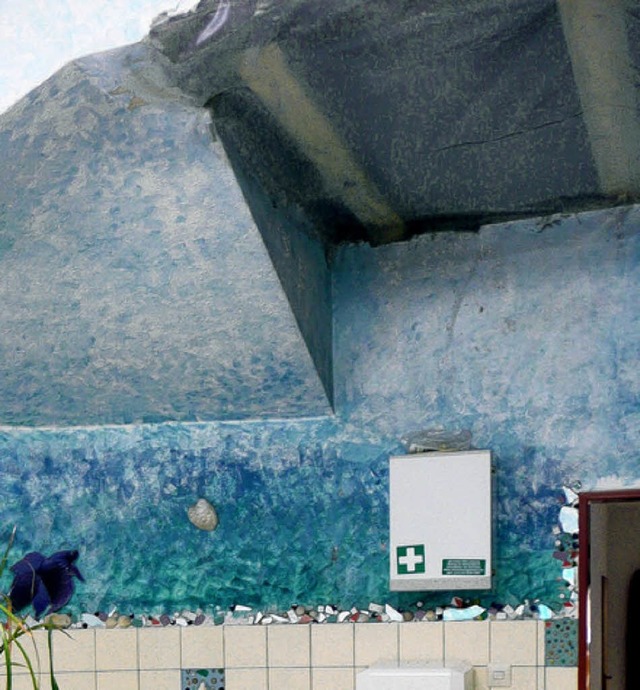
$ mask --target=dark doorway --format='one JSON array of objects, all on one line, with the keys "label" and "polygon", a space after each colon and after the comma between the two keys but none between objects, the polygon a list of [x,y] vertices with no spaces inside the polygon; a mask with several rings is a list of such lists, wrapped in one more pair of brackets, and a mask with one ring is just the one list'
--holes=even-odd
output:
[{"label": "dark doorway", "polygon": [[[634,574],[640,571],[640,489],[580,493],[579,505],[579,690],[627,690],[627,674],[634,672],[632,666],[628,667],[626,650],[628,635],[633,634],[633,627],[628,627],[629,607],[634,603],[630,595],[630,587]],[[638,632],[640,636],[640,610],[631,614],[631,621],[638,620]],[[640,653],[636,653],[628,662],[640,662]]]}]

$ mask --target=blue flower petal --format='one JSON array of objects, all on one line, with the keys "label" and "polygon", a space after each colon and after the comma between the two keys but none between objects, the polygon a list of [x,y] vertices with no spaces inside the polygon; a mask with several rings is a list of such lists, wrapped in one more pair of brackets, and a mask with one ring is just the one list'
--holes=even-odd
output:
[{"label": "blue flower petal", "polygon": [[10,570],[18,575],[22,573],[30,573],[37,570],[45,560],[45,558],[40,552],[30,552],[23,557],[22,559],[11,566]]},{"label": "blue flower petal", "polygon": [[9,592],[9,597],[14,611],[19,611],[29,605],[32,601],[39,587],[42,583],[40,579],[34,572],[17,575],[14,579]]},{"label": "blue flower petal", "polygon": [[35,614],[38,618],[44,613],[58,610],[67,604],[73,594],[74,588],[73,577],[85,581],[79,570],[74,564],[78,557],[78,551],[74,550],[56,552],[48,558],[37,552],[31,552],[11,567],[15,575],[9,594],[14,610],[18,611],[32,603]]},{"label": "blue flower petal", "polygon": [[15,611],[19,611],[30,604],[43,586],[37,571],[40,566],[45,560],[43,555],[32,551],[10,568],[15,574],[9,593],[9,598]]},{"label": "blue flower petal", "polygon": [[35,617],[39,619],[51,603],[51,598],[43,581],[38,578],[38,587],[32,602],[34,609]]},{"label": "blue flower petal", "polygon": [[50,611],[56,611],[66,605],[73,595],[74,589],[73,577],[79,572],[73,563],[78,557],[78,551],[62,551],[54,554],[50,557],[45,559],[38,569],[38,574],[41,578],[50,598]]},{"label": "blue flower petal", "polygon": [[82,582],[85,582],[84,578],[78,569],[75,565],[71,565],[70,568],[70,572]]}]

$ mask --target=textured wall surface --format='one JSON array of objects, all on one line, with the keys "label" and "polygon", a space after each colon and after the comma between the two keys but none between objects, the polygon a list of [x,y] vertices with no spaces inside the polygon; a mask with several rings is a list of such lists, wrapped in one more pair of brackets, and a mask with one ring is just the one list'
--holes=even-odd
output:
[{"label": "textured wall surface", "polygon": [[348,248],[339,255],[336,267],[336,396],[338,408],[355,425],[401,436],[423,428],[471,429],[476,447],[493,449],[497,467],[498,555],[508,559],[501,574],[504,589],[520,593],[541,579],[549,528],[557,511],[556,494],[562,482],[582,481],[583,486],[595,486],[602,477],[612,476],[622,485],[639,477],[638,452],[640,445],[640,375],[636,367],[640,353],[640,320],[636,300],[640,279],[640,207],[605,212],[487,227],[476,235],[440,235],[382,249]]},{"label": "textured wall surface", "polygon": [[331,407],[260,234],[219,142],[212,141],[208,112],[189,105],[164,81],[159,67],[150,79],[148,49],[140,45],[73,62],[0,118],[0,297],[3,306],[0,345],[0,417],[4,423],[28,425],[114,423],[327,414]]},{"label": "textured wall surface", "polygon": [[[497,469],[497,583],[489,599],[514,602],[537,597],[558,606],[560,564],[551,557],[562,483],[580,481],[587,487],[612,474],[624,485],[640,478],[637,459],[640,429],[639,318],[636,299],[640,277],[640,206],[565,218],[558,222],[524,222],[484,228],[479,234],[425,236],[409,243],[374,249],[362,245],[340,249],[334,268],[335,363],[337,415],[334,419],[54,429],[4,429],[0,435],[0,523],[20,526],[15,555],[33,549],[79,548],[87,584],[79,586],[75,606],[91,610],[116,604],[134,609],[175,609],[181,606],[244,603],[283,609],[295,601],[349,604],[379,599],[399,604],[414,596],[387,593],[387,456],[402,450],[401,437],[423,428],[471,429],[475,446],[494,450]],[[198,532],[186,519],[186,508],[203,495],[217,507],[221,526],[213,533]]]},{"label": "textured wall surface", "polygon": [[[114,604],[133,611],[172,611],[177,607],[240,603],[285,609],[293,602],[339,601],[349,605],[358,599],[365,606],[370,592],[385,596],[388,521],[386,491],[387,456],[384,445],[359,436],[352,439],[328,421],[309,422],[139,426],[51,431],[37,430],[0,432],[0,454],[3,476],[0,522],[6,526],[18,521],[17,553],[35,548],[47,552],[67,543],[81,550],[80,566],[88,582],[78,587],[77,606],[91,611]],[[200,496],[207,498],[216,508],[221,522],[214,533],[198,531],[187,519],[187,509]]]}]

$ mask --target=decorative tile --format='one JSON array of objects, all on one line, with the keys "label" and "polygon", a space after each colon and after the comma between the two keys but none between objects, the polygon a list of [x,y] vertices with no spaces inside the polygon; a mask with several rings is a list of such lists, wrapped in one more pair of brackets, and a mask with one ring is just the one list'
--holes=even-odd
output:
[{"label": "decorative tile", "polygon": [[578,619],[568,619],[548,620],[545,625],[545,666],[570,667],[577,666],[578,660]]},{"label": "decorative tile", "polygon": [[224,669],[220,668],[215,669],[182,669],[181,686],[181,690],[223,690],[225,685],[224,676]]}]

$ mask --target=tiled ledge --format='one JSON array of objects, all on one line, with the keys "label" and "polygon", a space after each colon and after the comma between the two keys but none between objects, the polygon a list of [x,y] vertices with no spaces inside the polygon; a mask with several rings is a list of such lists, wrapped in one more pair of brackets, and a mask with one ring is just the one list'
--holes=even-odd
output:
[{"label": "tiled ledge", "polygon": [[[225,669],[224,690],[279,690],[286,684],[287,690],[354,690],[356,672],[377,662],[426,662],[447,665],[461,660],[474,665],[477,690],[486,689],[486,666],[490,663],[510,664],[513,669],[512,690],[569,690],[576,686],[576,668],[545,666],[545,623],[540,620],[454,622],[251,626],[247,625],[184,627],[68,630],[54,634],[54,659],[58,681],[62,690],[181,690],[186,669]],[[37,632],[28,649],[38,648],[42,665],[46,667],[46,633]],[[28,688],[28,679],[21,668],[14,689]],[[217,688],[210,679],[202,676],[205,690]]]}]

